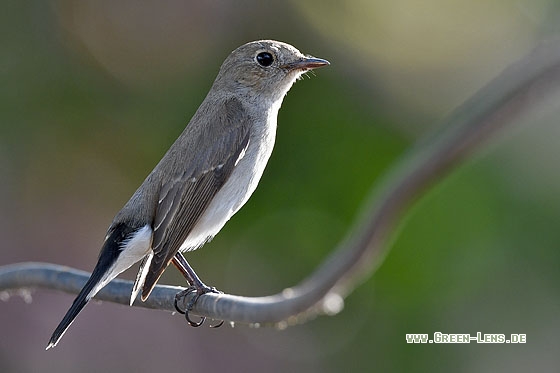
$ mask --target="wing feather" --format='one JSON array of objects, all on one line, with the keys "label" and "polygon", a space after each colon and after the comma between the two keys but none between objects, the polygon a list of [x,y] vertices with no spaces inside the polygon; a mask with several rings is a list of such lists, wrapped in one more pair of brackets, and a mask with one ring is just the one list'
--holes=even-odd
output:
[{"label": "wing feather", "polygon": [[[185,164],[181,164],[183,171],[178,172],[179,176],[170,178],[165,184],[161,186],[156,213],[153,225],[154,231],[152,247],[154,255],[143,286],[142,299],[146,299],[157,281],[205,211],[212,199],[226,182],[237,164],[238,159],[248,146],[249,140],[249,118],[245,115],[241,103],[236,100],[228,100],[221,110],[225,112],[218,112],[213,116],[218,123],[204,123],[205,126],[217,126],[218,131],[207,130],[194,141],[194,145],[200,154],[196,157],[191,157]],[[216,132],[222,134],[216,137]],[[206,144],[203,149],[202,144]]]}]

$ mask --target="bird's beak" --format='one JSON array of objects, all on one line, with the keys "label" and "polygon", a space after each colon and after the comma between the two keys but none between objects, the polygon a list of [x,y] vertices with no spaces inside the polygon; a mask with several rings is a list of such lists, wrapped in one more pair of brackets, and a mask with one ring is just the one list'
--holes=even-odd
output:
[{"label": "bird's beak", "polygon": [[281,68],[288,70],[310,70],[331,64],[327,60],[313,57],[305,57],[300,60],[282,65]]}]

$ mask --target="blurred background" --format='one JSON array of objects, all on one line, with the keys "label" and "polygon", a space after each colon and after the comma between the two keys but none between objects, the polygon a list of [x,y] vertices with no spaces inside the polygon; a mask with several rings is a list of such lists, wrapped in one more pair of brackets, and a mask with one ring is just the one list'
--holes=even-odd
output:
[{"label": "blurred background", "polygon": [[[295,84],[280,110],[277,145],[262,180],[251,200],[210,244],[187,257],[202,279],[225,292],[242,295],[269,295],[299,282],[331,252],[353,221],[372,187],[420,137],[435,129],[443,117],[493,77],[543,40],[555,38],[560,31],[560,5],[554,0],[487,0],[305,1],[264,2],[250,0],[238,2],[34,1],[4,1],[0,18],[0,265],[29,261],[53,262],[91,271],[109,223],[182,130],[206,94],[224,58],[241,43],[267,37],[291,43],[304,52],[330,60],[332,65]],[[202,371],[260,372],[414,371],[444,372],[553,371],[560,365],[560,237],[559,108],[554,99],[531,114],[420,200],[402,225],[381,268],[347,298],[343,312],[333,317],[323,316],[280,332],[272,328],[191,328],[176,314],[92,302],[79,316],[56,349],[44,352],[45,344],[75,296],[51,291],[34,291],[29,298],[2,293],[0,304],[0,368],[1,372]],[[405,333],[439,333],[526,333],[527,344],[406,345]],[[183,280],[172,267],[159,282],[182,285]],[[134,270],[121,277],[134,278]]]}]

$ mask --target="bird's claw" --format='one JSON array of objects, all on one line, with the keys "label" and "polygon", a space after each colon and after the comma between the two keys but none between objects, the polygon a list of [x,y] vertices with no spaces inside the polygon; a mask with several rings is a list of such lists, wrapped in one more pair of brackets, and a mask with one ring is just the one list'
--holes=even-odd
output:
[{"label": "bird's claw", "polygon": [[[216,293],[222,293],[214,287],[209,287],[205,285],[203,287],[199,287],[191,286],[183,290],[175,295],[174,306],[177,312],[185,315],[186,322],[192,327],[199,327],[205,322],[206,318],[205,316],[201,316],[200,321],[196,322],[190,318],[189,314],[199,297],[204,294],[209,292]],[[195,293],[193,297],[189,301],[184,311],[178,306],[178,301],[182,298],[188,295],[190,293]],[[222,319],[218,324],[214,325],[210,325],[211,328],[217,328],[223,325],[224,321]]]},{"label": "bird's claw", "polygon": [[220,320],[220,322],[219,323],[215,325],[211,325],[208,327],[213,328],[215,328],[213,329],[221,327],[224,323],[224,320]]}]

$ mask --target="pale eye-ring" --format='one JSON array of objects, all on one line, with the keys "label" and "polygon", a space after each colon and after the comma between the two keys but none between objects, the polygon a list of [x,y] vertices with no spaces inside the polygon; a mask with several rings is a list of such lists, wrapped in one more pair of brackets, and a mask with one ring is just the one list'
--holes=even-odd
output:
[{"label": "pale eye-ring", "polygon": [[274,56],[269,52],[261,52],[257,54],[255,58],[258,64],[264,67],[267,67],[271,65],[274,61]]}]

